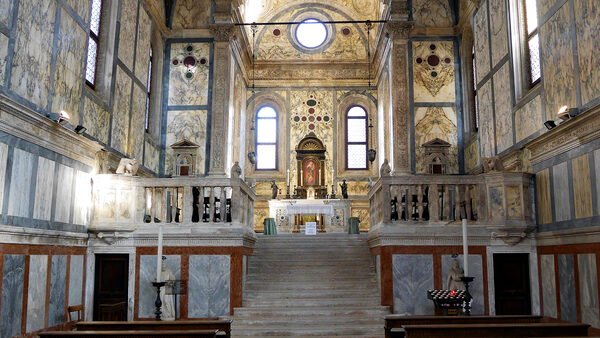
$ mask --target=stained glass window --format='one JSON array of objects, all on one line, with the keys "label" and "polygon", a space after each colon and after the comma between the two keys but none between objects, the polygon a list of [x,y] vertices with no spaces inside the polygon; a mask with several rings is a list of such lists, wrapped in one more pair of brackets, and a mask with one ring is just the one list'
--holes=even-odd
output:
[{"label": "stained glass window", "polygon": [[88,42],[88,54],[86,68],[86,82],[89,86],[94,87],[96,82],[96,77],[97,61],[99,41],[101,19],[102,9],[102,0],[93,0],[92,3],[91,15],[90,32]]},{"label": "stained glass window", "polygon": [[363,107],[357,106],[353,106],[348,111],[346,117],[346,163],[347,169],[367,169],[367,118],[367,112]]},{"label": "stained glass window", "polygon": [[277,169],[277,113],[273,107],[265,106],[258,110],[256,118],[256,170],[273,170]]},{"label": "stained glass window", "polygon": [[539,44],[538,24],[537,13],[536,0],[524,0],[525,22],[525,30],[527,39],[526,43],[528,63],[527,66],[529,70],[529,84],[532,85],[536,83],[540,80],[541,76]]}]

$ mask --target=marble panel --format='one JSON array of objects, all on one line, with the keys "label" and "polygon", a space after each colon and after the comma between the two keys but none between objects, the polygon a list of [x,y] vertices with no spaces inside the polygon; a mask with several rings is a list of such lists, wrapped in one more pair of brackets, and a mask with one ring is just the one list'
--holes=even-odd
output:
[{"label": "marble panel", "polygon": [[132,199],[132,191],[123,189],[118,191],[117,196],[117,220],[124,221],[131,220],[133,213],[133,203],[131,203]]},{"label": "marble panel", "polygon": [[148,73],[148,69],[150,53],[150,42],[152,34],[152,22],[149,16],[145,11],[143,6],[140,6],[139,16],[136,58],[135,67],[135,76],[147,87]]},{"label": "marble panel", "polygon": [[539,95],[515,112],[515,127],[516,143],[520,142],[533,134],[543,128],[544,118],[541,107],[541,95]]},{"label": "marble panel", "polygon": [[84,257],[83,255],[71,255],[70,260],[69,279],[68,302],[68,306],[77,305],[83,304],[82,294],[83,290],[83,279],[84,269],[83,265]]},{"label": "marble panel", "polygon": [[150,143],[149,142],[145,142],[144,161],[144,166],[148,168],[156,173],[158,173],[159,169],[159,150]]},{"label": "marble panel", "polygon": [[406,315],[431,315],[435,312],[433,304],[427,297],[427,290],[433,289],[433,259],[431,255],[417,255],[409,254],[407,255],[393,255],[393,283],[394,309],[395,313]]},{"label": "marble panel", "polygon": [[[156,255],[140,255],[139,294],[139,305],[138,316],[141,318],[154,318],[155,305],[154,304],[156,297],[156,288],[152,287],[152,282],[156,281]],[[181,279],[181,257],[178,255],[163,255],[167,258],[163,262],[170,271],[172,272],[176,279]]]},{"label": "marble panel", "polygon": [[499,153],[509,148],[514,144],[513,137],[513,119],[511,97],[511,88],[509,63],[505,63],[494,75],[494,97],[495,117],[497,152]]},{"label": "marble panel", "polygon": [[51,110],[57,112],[64,110],[71,116],[70,123],[74,125],[80,124],[80,102],[82,98],[83,68],[87,51],[87,34],[63,8],[61,16],[57,49],[56,67],[54,75],[54,92]]},{"label": "marble panel", "polygon": [[48,259],[48,255],[30,255],[29,275],[28,278],[29,282],[28,286],[27,307],[27,312],[26,331],[29,332],[38,330],[45,327],[45,307],[47,299],[46,295],[46,291]]},{"label": "marble panel", "polygon": [[0,24],[2,24],[8,27],[10,26],[10,21],[12,10],[12,6],[13,0],[0,0]]},{"label": "marble panel", "polygon": [[489,189],[489,206],[492,218],[493,219],[501,219],[505,217],[504,200],[505,196],[503,188],[500,186],[490,186]]},{"label": "marble panel", "polygon": [[496,66],[500,60],[506,56],[508,52],[508,38],[506,0],[489,0],[490,12],[490,29],[491,39],[490,43],[492,51],[491,57],[492,61],[491,67]]},{"label": "marble panel", "polygon": [[[5,176],[7,166],[8,146],[8,145],[4,143],[0,143],[0,192],[4,191],[5,183]],[[3,200],[4,194],[0,193],[0,206],[4,205],[3,204]]]},{"label": "marble panel", "polygon": [[412,65],[414,77],[413,85],[414,98],[415,102],[455,102],[455,66],[453,43],[452,41],[415,41],[412,43],[413,57]]},{"label": "marble panel", "polygon": [[[209,74],[209,70],[211,62],[209,55],[210,51],[210,43],[171,43],[169,70],[169,77],[168,100],[168,105],[208,105]],[[194,62],[195,66],[189,68],[184,65],[184,59],[190,56],[194,58]]]},{"label": "marble panel", "polygon": [[127,153],[128,139],[129,130],[130,106],[132,87],[132,80],[118,65],[117,69],[116,82],[116,87],[113,110],[112,133],[112,138],[111,143],[112,147],[124,153]]},{"label": "marble panel", "polygon": [[578,52],[579,68],[579,72],[581,84],[581,90],[582,102],[584,105],[597,97],[600,92],[600,84],[598,80],[600,77],[600,54],[596,51],[600,50],[600,39],[598,39],[598,28],[600,24],[600,3],[595,0],[574,0]]},{"label": "marble panel", "polygon": [[84,103],[83,124],[87,129],[86,133],[94,137],[99,141],[108,145],[109,141],[109,133],[110,113],[90,99],[86,97]]},{"label": "marble panel", "polygon": [[444,0],[412,0],[412,7],[413,19],[418,26],[435,27],[453,27],[452,11],[449,5],[449,2]]},{"label": "marble panel", "polygon": [[590,174],[589,158],[587,153],[572,160],[572,168],[573,176],[572,180],[573,188],[575,216],[577,218],[591,217],[593,212],[592,208],[592,184]]},{"label": "marble panel", "polygon": [[6,65],[8,54],[8,47],[9,39],[6,35],[2,34],[0,34],[0,86],[3,86],[4,84],[6,72]]},{"label": "marble panel", "polygon": [[556,4],[558,0],[537,0],[538,17],[542,17],[546,15],[550,9],[550,8]]},{"label": "marble panel", "polygon": [[14,151],[12,167],[12,174],[10,184],[10,188],[8,210],[8,215],[24,217],[29,217],[30,205],[30,191],[31,177],[34,158],[34,155],[28,152],[15,148]]},{"label": "marble panel", "polygon": [[76,181],[75,192],[73,216],[73,223],[80,225],[88,225],[88,219],[91,206],[92,196],[92,192],[90,180],[91,180],[91,174],[77,170],[75,180]]},{"label": "marble panel", "polygon": [[478,10],[474,17],[474,44],[476,59],[476,83],[478,83],[490,72],[490,56],[489,52],[488,27],[487,13],[488,11],[487,0],[481,1]]},{"label": "marble panel", "polygon": [[204,174],[205,169],[206,151],[207,119],[208,112],[205,110],[194,110],[192,111],[169,111],[167,118],[167,134],[166,138],[167,154],[165,164],[166,173],[172,173],[173,169],[173,164],[172,160],[173,154],[172,150],[169,146],[184,139],[191,141],[199,145],[198,154],[196,162],[196,174]]},{"label": "marble panel", "polygon": [[[595,181],[595,186],[596,192],[600,192],[600,149],[598,149],[593,152],[595,168],[594,167],[596,180]],[[600,210],[600,198],[597,198],[597,209],[595,210]]]},{"label": "marble panel", "polygon": [[133,60],[134,56],[136,32],[136,24],[138,8],[138,0],[129,0],[121,2],[120,23],[119,41],[118,52],[118,57],[129,70],[134,70]]},{"label": "marble panel", "polygon": [[35,197],[35,201],[33,213],[33,218],[45,220],[49,221],[51,218],[52,204],[53,188],[55,168],[56,163],[43,157],[39,157],[38,164]]},{"label": "marble panel", "polygon": [[211,16],[210,14],[211,8],[211,0],[180,0],[176,2],[175,13],[173,19],[173,29],[190,29],[199,28],[209,23],[208,21]]},{"label": "marble panel", "polygon": [[417,173],[426,173],[428,170],[428,163],[426,163],[426,153],[423,144],[438,138],[447,142],[451,145],[448,151],[448,160],[446,173],[451,174],[458,173],[458,157],[457,134],[457,118],[455,110],[449,107],[418,107],[415,112],[415,143],[416,165]]},{"label": "marble panel", "polygon": [[115,221],[116,199],[116,194],[115,190],[108,190],[99,196],[97,194],[95,197],[97,201],[94,202],[95,207],[93,215],[96,221]]},{"label": "marble panel", "polygon": [[557,318],[557,305],[555,275],[554,255],[541,255],[541,267],[543,310],[543,315],[549,317]]},{"label": "marble panel", "polygon": [[91,0],[65,0],[65,1],[86,24],[89,21],[91,13]]},{"label": "marble panel", "polygon": [[473,139],[465,148],[465,167],[467,171],[470,171],[476,168],[479,164],[480,163],[479,158],[479,140],[477,139]]},{"label": "marble panel", "polygon": [[71,207],[73,202],[72,189],[74,170],[75,169],[59,164],[58,165],[56,200],[54,218],[54,220],[58,222],[69,223],[71,214]]},{"label": "marble panel", "polygon": [[48,326],[51,327],[65,322],[66,318],[65,314],[66,302],[66,278],[67,274],[66,267],[67,256],[63,255],[52,255],[52,261],[50,277],[49,311],[48,314]]},{"label": "marble panel", "polygon": [[570,107],[576,107],[576,92],[575,73],[573,57],[572,39],[573,33],[570,21],[570,13],[569,6],[562,6],[560,10],[540,28],[540,35],[541,49],[543,52],[543,75],[547,118],[553,119],[561,107],[566,105]]},{"label": "marble panel", "polygon": [[15,47],[12,68],[12,76],[11,80],[12,88],[15,93],[28,100],[39,107],[47,107],[50,86],[51,66],[51,56],[54,32],[54,25],[56,9],[56,2],[52,0],[24,0],[19,2],[19,8],[16,29]]},{"label": "marble panel", "polygon": [[[476,278],[474,280],[470,285],[470,292],[473,297],[472,306],[472,315],[483,315],[485,310],[484,303],[483,269],[482,264],[482,256],[469,254],[469,260],[468,264],[469,268],[469,275]],[[447,280],[448,272],[450,269],[454,259],[451,255],[442,255],[442,285],[445,290],[447,287]],[[463,268],[463,255],[458,255],[456,258],[460,264]]]},{"label": "marble panel", "polygon": [[552,171],[553,179],[553,187],[554,207],[556,219],[557,222],[571,219],[571,213],[570,209],[571,203],[569,194],[570,190],[570,185],[568,171],[568,162],[564,162],[554,166]]},{"label": "marble panel", "polygon": [[143,152],[145,129],[145,121],[146,101],[147,95],[144,89],[134,83],[131,113],[131,120],[129,140],[129,156],[138,159],[141,163],[143,156]]},{"label": "marble panel", "polygon": [[230,257],[227,255],[191,255],[189,259],[189,264],[188,305],[188,318],[198,318],[222,316],[230,314]]},{"label": "marble panel", "polygon": [[600,314],[598,296],[597,269],[596,262],[596,254],[579,254],[578,257],[579,281],[581,316],[582,322],[590,324],[596,328],[600,327]]},{"label": "marble panel", "polygon": [[552,211],[550,181],[550,172],[548,168],[536,173],[536,202],[537,212],[536,214],[538,223],[543,224],[552,223]]},{"label": "marble panel", "polygon": [[22,313],[22,306],[24,281],[25,259],[24,255],[3,255],[2,287],[0,305],[0,337],[11,337],[20,335],[21,331]]},{"label": "marble panel", "polygon": [[491,85],[491,81],[487,81],[480,89],[477,96],[478,101],[480,133],[480,139],[481,157],[491,157],[496,154],[495,145],[494,117]]},{"label": "marble panel", "polygon": [[574,259],[573,255],[562,254],[558,256],[559,279],[560,291],[560,311],[561,309],[560,319],[573,322],[577,320],[576,308],[575,279],[573,278],[574,274]]},{"label": "marble panel", "polygon": [[510,218],[515,218],[519,219],[523,217],[523,210],[521,190],[520,186],[506,186],[505,189],[506,193],[507,209],[507,216]]}]

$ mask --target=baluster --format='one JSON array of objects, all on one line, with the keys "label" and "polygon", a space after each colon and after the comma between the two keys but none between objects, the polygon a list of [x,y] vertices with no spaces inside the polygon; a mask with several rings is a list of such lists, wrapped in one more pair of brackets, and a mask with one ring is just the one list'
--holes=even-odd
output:
[{"label": "baluster", "polygon": [[195,187],[189,186],[185,186],[183,189],[183,194],[182,198],[183,204],[182,213],[180,217],[181,222],[197,222],[199,217],[199,212],[198,208],[199,200],[199,193]]},{"label": "baluster", "polygon": [[468,220],[472,220],[474,219],[473,217],[471,205],[471,192],[470,187],[472,186],[467,185],[465,188],[464,201],[465,205],[466,217]]},{"label": "baluster", "polygon": [[418,213],[417,217],[419,221],[424,221],[424,217],[423,214],[424,210],[423,201],[423,187],[420,183],[416,188],[417,188],[417,207]]},{"label": "baluster", "polygon": [[220,215],[221,221],[222,223],[226,223],[227,219],[226,214],[226,199],[227,201],[225,188],[224,186],[219,189],[221,189],[220,208]]},{"label": "baluster", "polygon": [[215,188],[216,187],[212,186],[208,189],[210,189],[209,198],[209,211],[208,222],[212,222],[214,221],[215,209]]},{"label": "baluster", "polygon": [[443,207],[444,213],[442,219],[450,221],[451,219],[451,213],[450,192],[450,186],[447,184],[445,184],[443,189]]},{"label": "baluster", "polygon": [[434,222],[438,222],[440,219],[439,210],[439,198],[438,185],[436,184],[431,184],[429,187],[429,194],[428,199],[429,213],[430,221]]},{"label": "baluster", "polygon": [[461,200],[460,185],[455,185],[454,188],[454,220],[460,220],[461,218],[461,211],[460,204]]},{"label": "baluster", "polygon": [[154,220],[156,216],[156,204],[157,198],[156,193],[156,189],[157,188],[154,187],[150,188],[151,192],[150,210],[150,214],[151,220],[150,218],[150,223],[154,222]]},{"label": "baluster", "polygon": [[178,197],[178,189],[177,187],[173,187],[172,189],[171,187],[171,223],[176,223],[177,221]]}]

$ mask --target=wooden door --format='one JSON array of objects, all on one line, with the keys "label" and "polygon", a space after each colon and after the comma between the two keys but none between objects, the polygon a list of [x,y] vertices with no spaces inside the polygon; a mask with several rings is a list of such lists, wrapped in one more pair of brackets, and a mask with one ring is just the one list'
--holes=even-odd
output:
[{"label": "wooden door", "polygon": [[497,315],[531,315],[531,309],[530,285],[529,264],[529,254],[493,254],[494,266],[495,307]]},{"label": "wooden door", "polygon": [[97,254],[95,262],[94,302],[93,320],[98,320],[127,321],[127,314],[129,255],[125,254]]}]

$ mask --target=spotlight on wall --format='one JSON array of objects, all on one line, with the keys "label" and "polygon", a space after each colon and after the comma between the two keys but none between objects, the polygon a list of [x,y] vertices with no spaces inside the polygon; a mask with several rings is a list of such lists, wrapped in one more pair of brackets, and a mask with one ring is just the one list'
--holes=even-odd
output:
[{"label": "spotlight on wall", "polygon": [[78,135],[80,135],[84,133],[87,129],[87,128],[81,125],[77,125],[74,130]]},{"label": "spotlight on wall", "polygon": [[59,113],[48,113],[46,116],[50,119],[62,125],[64,125],[68,123],[70,119],[70,117],[68,113],[64,111],[60,111]]},{"label": "spotlight on wall", "polygon": [[551,120],[547,120],[549,121],[544,122],[544,126],[549,130],[550,130],[556,127],[556,125],[555,121]]},{"label": "spotlight on wall", "polygon": [[579,112],[577,108],[569,108],[569,107],[565,105],[560,108],[557,114],[560,119],[564,122],[568,120],[573,117],[577,116]]}]

